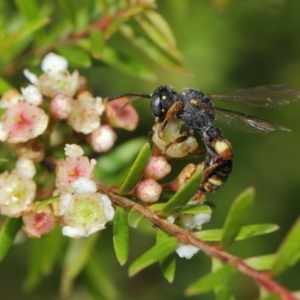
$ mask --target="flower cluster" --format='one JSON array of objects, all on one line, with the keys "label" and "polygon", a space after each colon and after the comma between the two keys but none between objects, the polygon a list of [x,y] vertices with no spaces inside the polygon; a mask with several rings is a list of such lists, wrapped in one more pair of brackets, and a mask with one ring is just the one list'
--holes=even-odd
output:
[{"label": "flower cluster", "polygon": [[105,227],[106,222],[112,220],[114,215],[114,211],[111,202],[107,196],[97,192],[97,187],[93,177],[93,171],[97,162],[93,159],[89,160],[86,156],[83,156],[83,150],[78,145],[66,145],[65,149],[66,159],[61,159],[57,165],[57,173],[56,184],[60,198],[55,208],[56,213],[61,219],[63,226],[63,234],[70,237],[78,237],[87,236]]},{"label": "flower cluster", "polygon": [[[67,159],[58,161],[53,155],[54,147],[58,148],[65,144],[66,131],[71,139],[70,128],[74,135],[80,133],[80,142],[85,142],[89,144],[91,149],[96,152],[105,152],[112,148],[117,137],[113,127],[117,127],[129,130],[134,130],[138,122],[138,116],[132,105],[125,105],[127,99],[120,99],[110,103],[105,103],[101,97],[95,97],[87,90],[87,81],[75,70],[72,74],[68,70],[68,62],[65,58],[50,52],[43,60],[41,66],[42,72],[39,76],[25,69],[24,74],[31,84],[19,91],[13,89],[6,92],[0,100],[0,141],[5,143],[5,150],[15,149],[15,153],[9,153],[5,159],[10,162],[9,158],[18,157],[15,167],[8,165],[12,172],[6,171],[0,174],[0,214],[12,217],[22,217],[24,225],[23,229],[31,237],[38,237],[52,230],[57,223],[63,226],[63,234],[74,237],[86,236],[105,227],[106,222],[112,219],[114,212],[108,197],[97,192],[96,185],[93,179],[93,172],[96,162],[85,157],[82,150],[78,145],[66,146]],[[51,205],[41,205],[40,201],[54,196],[59,197],[59,201],[54,206],[54,211]],[[54,194],[55,184],[54,170],[56,173],[56,189]]]}]

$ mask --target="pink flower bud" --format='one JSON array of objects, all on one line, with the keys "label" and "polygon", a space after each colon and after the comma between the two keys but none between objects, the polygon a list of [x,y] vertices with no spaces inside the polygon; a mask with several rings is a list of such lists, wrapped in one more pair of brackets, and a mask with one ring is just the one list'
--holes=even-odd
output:
[{"label": "pink flower bud", "polygon": [[72,107],[72,103],[73,99],[69,96],[65,94],[61,93],[57,93],[51,100],[49,106],[49,111],[52,117],[59,120],[66,119],[71,111]]},{"label": "pink flower bud", "polygon": [[91,146],[94,151],[99,153],[106,152],[112,148],[117,138],[117,136],[110,125],[105,125],[101,126],[97,129],[93,131],[91,135],[89,140]]},{"label": "pink flower bud", "polygon": [[164,178],[171,170],[171,166],[168,163],[165,157],[161,156],[157,157],[158,156],[152,156],[149,161],[144,171],[144,177],[147,178],[151,178],[157,180]]},{"label": "pink flower bud", "polygon": [[137,197],[141,200],[145,202],[149,202],[150,203],[158,201],[159,198],[162,191],[162,189],[161,185],[157,183],[154,179],[148,179],[140,181],[136,187],[136,191]]}]

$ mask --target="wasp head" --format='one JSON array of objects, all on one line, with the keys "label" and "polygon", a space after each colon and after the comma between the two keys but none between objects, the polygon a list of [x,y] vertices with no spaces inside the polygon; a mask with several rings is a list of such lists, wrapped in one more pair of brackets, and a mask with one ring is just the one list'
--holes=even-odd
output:
[{"label": "wasp head", "polygon": [[159,87],[151,94],[150,99],[150,106],[153,114],[157,122],[158,121],[162,121],[165,117],[167,112],[174,102],[178,100],[178,94],[172,87],[168,86],[163,86]]}]

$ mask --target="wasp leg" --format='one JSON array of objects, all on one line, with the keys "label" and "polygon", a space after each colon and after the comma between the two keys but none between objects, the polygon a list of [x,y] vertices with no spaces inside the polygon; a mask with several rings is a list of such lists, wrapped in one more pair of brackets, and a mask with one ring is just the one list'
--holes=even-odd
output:
[{"label": "wasp leg", "polygon": [[167,151],[169,147],[173,145],[178,143],[182,143],[187,140],[190,136],[194,135],[194,131],[192,130],[190,130],[190,131],[181,136],[180,136],[177,138],[173,140],[164,147],[161,152],[163,154]]},{"label": "wasp leg", "polygon": [[182,107],[179,101],[175,101],[168,110],[163,121],[160,129],[163,130],[165,128],[167,124],[169,119],[174,116],[176,117],[182,111]]}]

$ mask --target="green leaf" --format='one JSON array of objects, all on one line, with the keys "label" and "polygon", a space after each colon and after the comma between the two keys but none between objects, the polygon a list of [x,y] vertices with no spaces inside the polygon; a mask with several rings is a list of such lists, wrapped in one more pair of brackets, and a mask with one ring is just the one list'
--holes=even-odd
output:
[{"label": "green leaf", "polygon": [[21,227],[22,223],[22,219],[20,218],[11,218],[7,217],[2,227],[1,226],[0,237],[0,261],[2,261],[6,255],[12,245],[16,235]]},{"label": "green leaf", "polygon": [[163,259],[173,252],[174,252],[178,245],[178,242],[176,238],[168,238],[162,243],[157,244],[150,249],[133,262],[129,269],[129,276],[133,276],[145,268]]},{"label": "green leaf", "polygon": [[[214,287],[214,291],[216,299],[217,300],[233,300],[234,298],[232,290],[229,284],[224,283],[223,285],[222,283]],[[212,259],[212,271],[215,272],[223,267],[224,265],[222,262],[216,259]]]},{"label": "green leaf", "polygon": [[30,245],[28,271],[25,280],[23,284],[23,288],[28,292],[34,289],[42,279],[43,276],[49,274],[52,270],[54,266],[60,255],[63,248],[63,243],[65,240],[61,233],[61,229],[58,225],[52,232],[44,236],[39,239],[30,239]]},{"label": "green leaf", "polygon": [[212,273],[209,274],[201,278],[189,286],[186,291],[186,295],[190,296],[205,293],[213,289],[217,286],[221,284],[225,284],[234,276],[236,272],[235,268],[231,265],[225,265],[225,266]]},{"label": "green leaf", "polygon": [[74,279],[81,271],[85,266],[90,256],[92,250],[97,238],[97,234],[93,234],[87,238],[74,239],[70,239],[68,248],[65,254],[65,257],[63,263],[63,267],[61,281],[61,293],[65,298],[70,294]]},{"label": "green leaf", "polygon": [[[176,44],[172,43],[169,43],[169,39],[164,35],[162,31],[159,30],[158,26],[162,24],[163,23],[157,22],[159,23],[150,23],[148,19],[141,15],[139,15],[135,17],[138,23],[143,29],[151,40],[158,46],[165,51],[174,59],[178,61],[182,60],[183,57],[176,47]],[[162,16],[161,19],[163,20]],[[171,41],[174,42],[174,40]]]},{"label": "green leaf", "polygon": [[184,68],[180,62],[175,59],[171,57],[171,55],[166,52],[158,47],[150,40],[139,34],[130,26],[124,23],[120,28],[120,32],[134,45],[142,51],[151,59],[163,67],[172,71],[177,72],[183,74],[189,74],[189,72]]},{"label": "green leaf", "polygon": [[61,198],[58,196],[54,196],[56,197],[52,197],[48,199],[40,201],[37,206],[36,206],[34,210],[37,211],[41,209],[46,206],[47,206],[53,203],[58,201]]},{"label": "green leaf", "polygon": [[91,59],[90,55],[85,51],[75,46],[68,46],[63,47],[60,47],[56,50],[60,53],[59,54],[67,58],[70,63],[81,67],[90,67],[92,62]]},{"label": "green leaf", "polygon": [[262,271],[263,270],[269,270],[272,266],[276,258],[276,254],[267,254],[269,255],[265,255],[253,257],[248,258],[244,260],[245,263],[256,270]]},{"label": "green leaf", "polygon": [[128,214],[126,210],[120,207],[117,207],[114,218],[113,235],[113,239],[115,252],[118,260],[121,265],[125,264],[128,258],[129,252],[129,246],[130,231],[128,222],[127,218]]},{"label": "green leaf", "polygon": [[97,59],[99,59],[100,58],[104,48],[105,42],[103,34],[100,30],[96,29],[94,29],[93,31],[92,29],[90,36],[91,48],[90,48],[92,56]]},{"label": "green leaf", "polygon": [[75,26],[76,20],[76,10],[74,6],[74,2],[71,0],[59,0],[59,3],[62,9],[67,17],[74,26]]},{"label": "green leaf", "polygon": [[137,184],[141,177],[143,173],[145,167],[150,158],[151,154],[150,147],[149,143],[146,143],[141,150],[136,159],[129,172],[127,177],[122,185],[120,189],[120,194],[125,194],[127,193]]},{"label": "green leaf", "polygon": [[29,266],[27,274],[25,280],[23,284],[23,289],[27,292],[29,292],[35,288],[41,280],[42,278],[42,272],[40,264],[42,252],[42,246],[41,248],[42,241],[39,239],[32,239],[30,240],[29,253]]},{"label": "green leaf", "polygon": [[190,204],[183,206],[181,210],[180,208],[180,213],[188,214],[192,214],[209,213],[211,214],[212,213],[212,209],[209,206],[205,205],[192,205]]},{"label": "green leaf", "polygon": [[38,6],[36,0],[14,0],[15,3],[18,8],[19,11],[24,15],[27,20],[30,20],[35,19],[35,18],[38,14]]},{"label": "green leaf", "polygon": [[144,215],[139,212],[135,209],[132,209],[128,214],[128,221],[129,225],[133,228],[137,228],[140,222],[144,217]]},{"label": "green leaf", "polygon": [[232,243],[239,232],[241,228],[246,221],[251,209],[252,209],[254,197],[254,188],[248,188],[237,197],[233,203],[227,216],[224,226],[222,234],[221,242],[221,246],[223,249],[227,247]]},{"label": "green leaf", "polygon": [[156,11],[154,10],[147,10],[144,15],[152,22],[160,32],[166,40],[168,44],[172,46],[172,47],[176,47],[176,41],[171,29],[169,25],[163,17],[163,16]]},{"label": "green leaf", "polygon": [[[40,268],[41,266],[42,274],[45,275],[50,274],[54,267],[56,262],[60,258],[61,252],[65,245],[65,243],[67,239],[62,235],[62,231],[60,226],[56,226],[54,230],[48,234],[43,236],[40,240],[42,241],[42,245],[41,250],[42,254],[41,255]],[[44,254],[47,253],[47,255]]]},{"label": "green leaf", "polygon": [[[167,257],[160,260],[159,263],[160,267],[165,278],[169,283],[172,283],[174,279],[175,275],[176,266],[176,262],[174,253],[173,253]],[[157,236],[156,240],[157,244],[162,243],[164,243],[165,240],[169,238],[169,235],[165,232],[161,230],[158,230],[157,232]]]},{"label": "green leaf", "polygon": [[295,262],[295,256],[299,254],[300,248],[300,217],[299,217],[289,232],[280,246],[277,252],[277,257],[274,262],[274,264],[271,270],[272,274],[276,276],[280,274],[281,273]]},{"label": "green leaf", "polygon": [[159,262],[160,267],[162,271],[164,278],[170,283],[172,283],[174,280],[176,268],[176,263],[175,254],[173,253],[167,257]]},{"label": "green leaf", "polygon": [[153,72],[137,63],[136,60],[125,57],[116,52],[114,49],[110,48],[106,45],[102,53],[101,60],[107,64],[112,66],[121,71],[129,75],[148,81],[154,81],[156,80],[156,76]]},{"label": "green leaf", "polygon": [[82,272],[82,276],[80,276],[80,282],[83,282],[85,286],[93,297],[93,299],[102,299],[109,300],[122,299],[122,297],[119,293],[120,289],[119,289],[115,280],[111,280],[111,270],[107,270],[103,262],[103,258],[98,255],[94,251],[87,262],[87,263]]},{"label": "green leaf", "polygon": [[11,50],[15,48],[13,47],[17,47],[25,41],[23,40],[30,39],[31,41],[34,32],[35,32],[49,22],[49,18],[39,18],[41,19],[36,19],[30,22],[28,22],[20,29],[15,32],[9,34],[9,35],[5,36],[3,40],[0,44],[0,55],[7,54],[6,52],[13,51]]},{"label": "green leaf", "polygon": [[162,211],[163,216],[164,215],[169,215],[177,212],[181,210],[182,206],[186,205],[187,203],[194,195],[199,188],[200,183],[202,178],[202,172],[197,171],[189,180],[188,180],[180,190],[176,192],[173,196],[166,204]]},{"label": "green leaf", "polygon": [[109,26],[105,29],[104,34],[106,40],[107,40],[114,34],[119,30],[119,28],[124,21],[124,18],[120,17],[115,17],[109,24]]},{"label": "green leaf", "polygon": [[[242,240],[254,237],[260,235],[267,234],[275,231],[279,229],[278,225],[274,224],[254,224],[256,225],[251,225],[243,226],[240,230],[238,234],[235,238],[235,240]],[[195,236],[204,241],[220,241],[222,237],[222,229],[213,229],[209,230],[204,230],[194,233]]]}]

